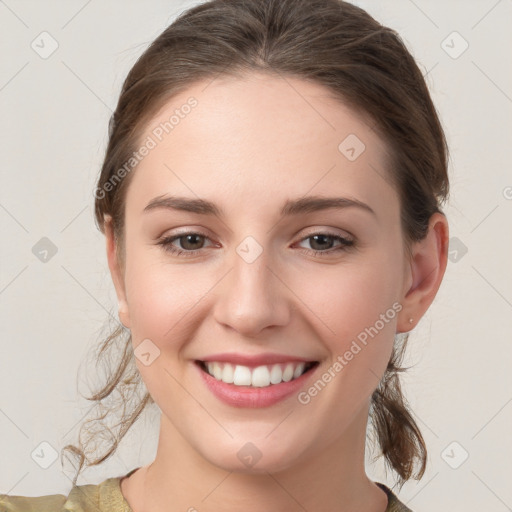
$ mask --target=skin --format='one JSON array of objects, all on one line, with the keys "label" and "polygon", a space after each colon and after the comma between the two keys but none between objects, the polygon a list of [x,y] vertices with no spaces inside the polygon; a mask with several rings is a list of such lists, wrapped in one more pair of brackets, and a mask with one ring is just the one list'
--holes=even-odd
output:
[{"label": "skin", "polygon": [[[448,224],[442,213],[431,216],[427,238],[411,246],[412,256],[408,258],[399,222],[400,207],[397,192],[386,177],[387,148],[365,118],[347,107],[321,86],[295,78],[252,73],[241,77],[222,77],[195,84],[166,103],[148,125],[141,141],[193,95],[199,103],[137,166],[126,196],[125,253],[121,253],[113,236],[111,220],[107,215],[105,228],[109,266],[119,302],[119,318],[131,330],[134,349],[146,338],[159,348],[160,354],[148,367],[136,359],[143,381],[162,413],[156,460],[121,481],[121,490],[134,512],[184,511],[193,507],[201,511],[350,511],[383,512],[387,505],[387,495],[366,476],[364,465],[365,436],[371,395],[385,372],[396,333],[411,330],[432,303],[442,280],[447,260]],[[272,406],[258,409],[236,408],[220,402],[204,385],[192,361],[218,352],[283,353],[320,361],[320,365],[303,389],[307,388],[326,371],[366,327],[371,326],[397,302],[403,309],[305,406],[294,396]],[[279,216],[284,201],[310,195],[346,197],[365,202],[376,214],[354,207],[307,213],[288,218]],[[143,212],[150,200],[165,193],[210,200],[224,210],[223,218],[162,209]],[[199,231],[207,236],[187,246],[187,239],[175,240],[173,246],[183,250],[200,249],[194,257],[172,255],[156,242],[164,236],[176,235],[178,231]],[[349,161],[337,147],[350,134],[356,134],[367,148],[355,161]],[[306,237],[327,231],[356,240],[356,246],[333,252],[340,242],[329,238],[323,247]],[[262,254],[249,265],[235,250],[248,235],[261,245]],[[261,458],[253,467],[245,467],[236,454],[248,441],[261,451]],[[314,256],[314,250],[330,251],[330,255]]]}]

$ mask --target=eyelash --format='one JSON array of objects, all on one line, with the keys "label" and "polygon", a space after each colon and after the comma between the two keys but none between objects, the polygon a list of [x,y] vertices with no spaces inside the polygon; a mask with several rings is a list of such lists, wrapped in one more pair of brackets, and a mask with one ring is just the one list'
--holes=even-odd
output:
[{"label": "eyelash", "polygon": [[[165,251],[177,256],[193,257],[203,249],[189,250],[185,250],[177,248],[171,245],[175,240],[191,235],[196,235],[208,239],[208,236],[202,233],[196,232],[184,232],[174,236],[166,237],[158,241],[157,245],[161,245]],[[350,248],[355,246],[355,241],[350,239],[345,238],[333,233],[325,232],[316,232],[318,233],[313,233],[301,239],[299,242],[302,242],[317,235],[321,235],[334,238],[335,240],[339,240],[341,244],[340,246],[323,251],[315,250],[306,250],[307,253],[311,253],[315,256],[326,256],[339,251],[346,251]]]}]

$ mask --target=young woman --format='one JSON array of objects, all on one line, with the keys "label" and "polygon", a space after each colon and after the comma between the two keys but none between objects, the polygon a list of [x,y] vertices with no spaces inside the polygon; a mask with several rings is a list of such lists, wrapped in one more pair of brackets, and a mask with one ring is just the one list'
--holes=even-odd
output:
[{"label": "young woman", "polygon": [[[110,126],[108,147],[95,194],[97,224],[106,237],[108,263],[119,302],[120,327],[105,342],[100,353],[123,340],[122,358],[105,385],[93,397],[99,404],[118,390],[128,406],[110,449],[92,462],[85,455],[85,446],[67,447],[81,460],[70,494],[34,498],[3,496],[2,510],[72,510],[118,512],[233,511],[237,510],[373,512],[410,511],[386,485],[369,480],[365,472],[365,443],[369,424],[385,459],[402,483],[425,472],[426,448],[420,432],[402,397],[398,373],[407,335],[428,309],[441,285],[447,262],[448,223],[440,208],[448,193],[447,150],[444,134],[420,70],[397,34],[351,4],[337,0],[212,0],[186,11],[155,40],[134,65],[125,82]],[[149,402],[162,410],[158,448],[153,463],[95,485],[75,485],[85,460],[89,466],[104,462]],[[139,384],[147,391],[132,405]]]}]

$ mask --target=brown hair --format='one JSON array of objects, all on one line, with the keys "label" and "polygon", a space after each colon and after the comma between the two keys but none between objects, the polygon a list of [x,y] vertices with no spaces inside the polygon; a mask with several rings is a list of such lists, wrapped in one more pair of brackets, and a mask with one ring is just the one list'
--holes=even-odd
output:
[{"label": "brown hair", "polygon": [[[153,41],[131,69],[124,83],[116,109],[110,121],[108,146],[95,193],[95,213],[97,226],[104,234],[104,215],[111,215],[120,258],[123,252],[124,201],[132,173],[126,171],[126,166],[140,143],[139,139],[148,122],[169,99],[199,80],[256,71],[300,78],[325,86],[343,102],[369,117],[389,150],[388,175],[399,193],[402,229],[406,246],[425,237],[430,217],[448,197],[447,159],[448,151],[445,136],[422,73],[398,34],[390,28],[381,25],[362,9],[341,0],[212,0],[185,11]],[[99,347],[97,361],[105,360],[110,349],[117,355],[120,339],[122,344],[121,356],[99,391],[88,397],[103,413],[81,425],[78,448],[72,445],[64,447],[80,458],[74,484],[86,460],[89,467],[100,464],[115,452],[120,441],[148,403],[154,403],[142,382],[134,361],[130,334],[120,324]],[[371,398],[370,419],[386,463],[397,473],[400,486],[413,476],[414,466],[419,463],[416,479],[421,479],[426,468],[427,454],[425,442],[402,394],[399,373],[408,369],[400,367],[408,338],[397,336],[385,374]],[[120,395],[121,420],[113,427],[91,432],[86,428],[88,438],[84,444],[80,436],[84,428],[112,415],[102,403],[115,392]],[[109,432],[109,448],[91,462],[83,450]],[[133,389],[143,390],[139,397]],[[135,404],[126,408],[130,398]]]}]

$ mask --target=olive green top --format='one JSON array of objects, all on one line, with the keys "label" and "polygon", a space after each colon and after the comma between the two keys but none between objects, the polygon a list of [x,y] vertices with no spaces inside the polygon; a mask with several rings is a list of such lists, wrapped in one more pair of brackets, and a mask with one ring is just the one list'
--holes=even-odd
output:
[{"label": "olive green top", "polygon": [[[37,497],[29,497],[0,494],[0,512],[133,512],[124,497],[121,491],[120,483],[123,476],[110,478],[97,485],[90,484],[74,486],[67,497],[61,494],[50,495]],[[388,487],[381,483],[374,482],[385,491],[388,496],[388,505],[385,512],[413,512],[402,503],[398,499]],[[129,476],[139,468],[135,468],[125,476]]]}]

